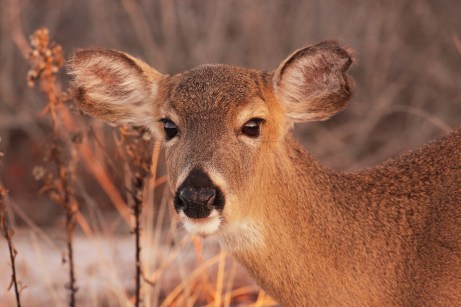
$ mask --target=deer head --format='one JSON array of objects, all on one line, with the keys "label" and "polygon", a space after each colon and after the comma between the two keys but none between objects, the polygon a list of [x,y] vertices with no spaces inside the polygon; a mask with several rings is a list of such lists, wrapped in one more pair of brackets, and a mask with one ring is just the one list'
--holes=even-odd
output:
[{"label": "deer head", "polygon": [[347,72],[352,62],[351,54],[335,42],[323,42],[296,51],[281,63],[274,72],[264,72],[227,65],[204,65],[176,75],[163,75],[142,61],[122,52],[112,50],[88,49],[75,51],[69,64],[70,72],[73,76],[76,99],[84,111],[98,118],[117,124],[127,124],[149,127],[156,138],[163,139],[166,152],[170,187],[174,196],[174,205],[186,229],[192,234],[206,236],[220,233],[257,214],[263,200],[261,193],[269,192],[270,186],[264,182],[277,170],[277,156],[284,148],[286,138],[293,123],[298,122],[327,119],[344,108],[351,94],[351,85]]}]

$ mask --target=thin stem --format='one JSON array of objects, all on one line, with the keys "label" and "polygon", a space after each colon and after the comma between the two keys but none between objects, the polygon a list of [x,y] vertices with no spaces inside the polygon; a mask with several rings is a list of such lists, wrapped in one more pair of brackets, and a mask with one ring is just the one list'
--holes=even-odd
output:
[{"label": "thin stem", "polygon": [[141,262],[141,215],[144,199],[144,187],[148,183],[151,167],[151,162],[149,152],[150,139],[144,130],[135,129],[131,131],[121,126],[120,130],[121,140],[118,144],[122,157],[128,162],[125,166],[126,176],[130,183],[131,189],[127,190],[134,218],[134,224],[132,232],[135,236],[135,307],[140,306],[142,300],[141,296],[142,278],[143,276]]},{"label": "thin stem", "polygon": [[66,234],[67,232],[66,238],[69,262],[69,283],[70,297],[69,306],[74,307],[75,305],[75,295],[78,289],[76,286],[76,281],[74,269],[73,244],[73,229],[74,227],[73,212],[69,212],[67,209],[66,216]]},{"label": "thin stem", "polygon": [[11,263],[10,263],[12,271],[12,282],[14,286],[16,301],[18,307],[22,306],[21,305],[20,298],[20,290],[18,286],[16,268],[15,264],[15,260],[17,253],[13,245],[12,238],[6,221],[6,217],[3,199],[5,193],[2,187],[0,187],[0,217],[4,233],[4,237],[5,237],[8,243],[10,258]]},{"label": "thin stem", "polygon": [[65,108],[62,103],[66,100],[69,99],[67,95],[57,90],[56,81],[56,74],[64,63],[64,59],[61,46],[50,42],[47,28],[40,28],[31,36],[31,44],[34,50],[29,54],[32,67],[28,74],[28,81],[30,86],[34,85],[36,81],[40,81],[41,91],[47,96],[47,108],[51,123],[51,160],[54,164],[57,178],[55,189],[58,195],[53,200],[65,210],[66,222],[66,243],[68,256],[69,272],[69,282],[67,287],[70,291],[69,306],[75,307],[76,303],[75,297],[77,290],[74,264],[73,245],[73,234],[75,223],[75,214],[78,210],[78,206],[75,200],[73,188],[74,184],[76,153],[75,148],[72,148],[70,160],[63,157],[64,148],[60,144],[59,131],[60,107]]},{"label": "thin stem", "polygon": [[[48,93],[47,91],[48,96],[49,110],[52,126],[52,155],[60,181],[63,202],[62,204],[65,210],[66,216],[66,241],[68,257],[69,271],[69,281],[68,288],[70,292],[69,305],[71,307],[76,307],[76,301],[75,297],[78,290],[76,283],[73,249],[73,233],[75,222],[74,216],[75,212],[73,201],[70,178],[67,178],[73,174],[63,164],[61,157],[61,151],[58,142],[58,126],[56,108],[56,104],[57,100],[55,94],[54,81],[50,86]],[[71,163],[69,162],[69,168]]]},{"label": "thin stem", "polygon": [[[141,281],[142,276],[141,267],[141,254],[140,231],[141,233],[140,224],[140,216],[142,209],[142,199],[136,195],[134,198],[133,212],[135,219],[135,226],[134,230],[135,236],[135,245],[136,277],[135,298],[136,296],[135,306],[139,307],[141,299],[140,297]],[[135,191],[143,191],[144,180],[143,178],[136,177],[134,184]]]}]

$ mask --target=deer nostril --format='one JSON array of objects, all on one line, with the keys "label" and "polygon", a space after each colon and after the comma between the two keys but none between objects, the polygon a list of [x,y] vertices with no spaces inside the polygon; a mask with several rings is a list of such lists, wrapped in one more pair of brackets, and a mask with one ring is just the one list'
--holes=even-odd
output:
[{"label": "deer nostril", "polygon": [[216,190],[212,188],[194,188],[186,187],[181,189],[179,193],[180,198],[183,202],[185,206],[192,205],[197,205],[211,207],[214,201],[216,194]]}]

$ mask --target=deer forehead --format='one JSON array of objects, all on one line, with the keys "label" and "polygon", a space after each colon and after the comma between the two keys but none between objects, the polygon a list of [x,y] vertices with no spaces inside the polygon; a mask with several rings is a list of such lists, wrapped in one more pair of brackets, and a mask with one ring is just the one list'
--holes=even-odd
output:
[{"label": "deer forehead", "polygon": [[261,108],[267,98],[263,95],[266,85],[263,73],[243,68],[236,67],[229,65],[204,65],[172,77],[165,101],[165,108],[166,112],[173,112],[180,117],[194,118],[196,117],[222,120],[223,116],[228,117],[249,109]]}]

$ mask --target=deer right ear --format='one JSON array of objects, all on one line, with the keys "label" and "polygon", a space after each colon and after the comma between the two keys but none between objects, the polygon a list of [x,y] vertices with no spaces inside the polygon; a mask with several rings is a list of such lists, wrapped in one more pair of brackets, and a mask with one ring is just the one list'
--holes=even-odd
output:
[{"label": "deer right ear", "polygon": [[75,51],[68,64],[69,72],[73,77],[72,83],[76,100],[83,111],[106,121],[117,124],[129,124],[153,128],[154,119],[158,116],[160,107],[158,101],[160,83],[165,77],[145,63],[138,59],[119,51],[104,49],[84,49]]},{"label": "deer right ear", "polygon": [[352,81],[346,72],[352,63],[352,57],[348,51],[340,47],[338,43],[334,41],[327,41],[298,50],[291,55],[284,61],[280,65],[275,72],[273,79],[275,92],[280,102],[284,105],[287,117],[294,122],[325,120],[344,108],[351,95],[351,86]]}]

